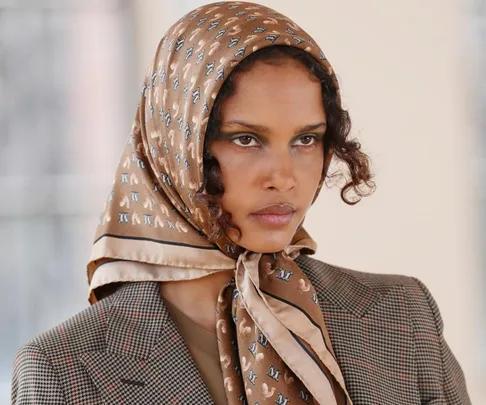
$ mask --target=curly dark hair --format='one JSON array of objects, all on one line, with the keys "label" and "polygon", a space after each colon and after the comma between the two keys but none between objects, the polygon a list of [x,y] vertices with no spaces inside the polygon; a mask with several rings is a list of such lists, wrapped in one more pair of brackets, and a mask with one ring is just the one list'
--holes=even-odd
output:
[{"label": "curly dark hair", "polygon": [[[241,237],[241,232],[231,221],[231,215],[223,209],[220,198],[224,192],[219,164],[215,157],[209,153],[209,147],[212,141],[218,137],[222,120],[221,113],[221,108],[225,100],[232,96],[236,89],[236,77],[243,72],[249,71],[257,61],[280,66],[290,59],[298,62],[307,68],[312,78],[321,82],[323,102],[326,116],[327,126],[324,142],[324,153],[325,157],[330,146],[334,145],[334,156],[346,165],[350,174],[341,190],[341,197],[344,202],[351,205],[358,203],[362,197],[370,195],[375,189],[375,184],[372,180],[369,157],[361,149],[361,145],[356,139],[348,139],[351,128],[351,122],[348,112],[341,107],[337,89],[332,77],[318,61],[307,52],[296,47],[281,45],[274,45],[258,50],[247,57],[237,65],[223,84],[217,96],[209,118],[205,138],[203,167],[204,173],[203,184],[196,194],[196,200],[209,212],[211,228],[208,236],[210,240],[215,241],[228,235],[227,231],[231,228],[235,229]],[[342,173],[338,172],[326,176],[325,183],[329,186],[328,179],[342,178]],[[349,194],[354,192],[354,199],[349,199]]]}]

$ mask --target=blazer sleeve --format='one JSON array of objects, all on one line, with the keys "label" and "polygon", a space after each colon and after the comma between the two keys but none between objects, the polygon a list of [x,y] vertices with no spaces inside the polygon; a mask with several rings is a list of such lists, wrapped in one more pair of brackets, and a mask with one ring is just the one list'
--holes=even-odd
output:
[{"label": "blazer sleeve", "polygon": [[59,379],[50,361],[38,345],[34,343],[29,343],[18,351],[15,358],[13,368],[13,374],[11,390],[11,405],[58,405],[65,404],[64,397]]},{"label": "blazer sleeve", "polygon": [[467,390],[464,374],[458,362],[449,347],[443,336],[444,324],[438,307],[428,288],[419,279],[411,278],[416,285],[408,290],[411,303],[411,320],[414,330],[419,389],[421,397],[421,402],[427,404],[470,405],[471,403]]}]

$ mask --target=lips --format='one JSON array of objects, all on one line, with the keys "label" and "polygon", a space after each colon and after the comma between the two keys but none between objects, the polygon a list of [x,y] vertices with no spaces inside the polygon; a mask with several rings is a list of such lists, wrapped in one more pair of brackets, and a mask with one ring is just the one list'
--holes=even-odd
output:
[{"label": "lips", "polygon": [[261,209],[253,213],[253,215],[280,215],[284,216],[293,214],[295,212],[295,208],[290,205],[286,204],[277,204],[269,206],[268,206]]},{"label": "lips", "polygon": [[269,206],[265,207],[251,214],[250,217],[262,226],[274,228],[275,227],[283,227],[289,225],[292,221],[294,217],[296,210],[293,206],[286,204],[276,204]]}]

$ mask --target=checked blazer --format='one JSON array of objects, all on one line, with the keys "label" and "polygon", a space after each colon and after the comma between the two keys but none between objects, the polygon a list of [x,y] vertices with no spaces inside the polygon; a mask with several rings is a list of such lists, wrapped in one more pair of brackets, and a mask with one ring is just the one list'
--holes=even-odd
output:
[{"label": "checked blazer", "polygon": [[[153,282],[126,283],[114,293],[65,322],[34,339],[19,350],[15,358],[12,386],[12,405],[108,404],[213,404],[200,374],[160,295],[158,284]],[[463,373],[443,337],[443,324],[435,301],[425,286],[417,279],[405,276],[364,273],[332,266],[306,256],[299,256],[296,261],[314,285],[336,356],[344,377],[348,391],[355,405],[376,404],[382,405],[433,404],[470,404]]]}]

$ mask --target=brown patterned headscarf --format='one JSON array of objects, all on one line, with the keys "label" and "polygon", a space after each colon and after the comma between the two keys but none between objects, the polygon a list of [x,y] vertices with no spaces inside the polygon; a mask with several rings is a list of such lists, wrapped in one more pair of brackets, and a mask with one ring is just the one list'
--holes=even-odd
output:
[{"label": "brown patterned headscarf", "polygon": [[[282,45],[297,47],[311,54],[335,80],[333,70],[322,52],[309,35],[287,17],[267,7],[247,2],[220,2],[201,7],[187,14],[172,26],[160,42],[152,65],[145,79],[132,130],[118,166],[113,186],[100,221],[88,268],[91,303],[97,302],[99,288],[116,282],[185,280],[198,278],[223,270],[235,270],[235,279],[220,292],[217,309],[217,332],[225,388],[228,404],[256,404],[273,403],[284,405],[291,403],[351,404],[338,363],[335,358],[313,286],[293,260],[304,249],[313,253],[316,244],[302,228],[297,232],[291,244],[284,250],[270,255],[247,251],[224,238],[214,243],[207,241],[209,214],[197,204],[195,195],[203,183],[203,160],[204,138],[210,112],[220,88],[234,67],[248,55],[267,46]],[[323,180],[332,155],[331,148],[325,158]]]}]

